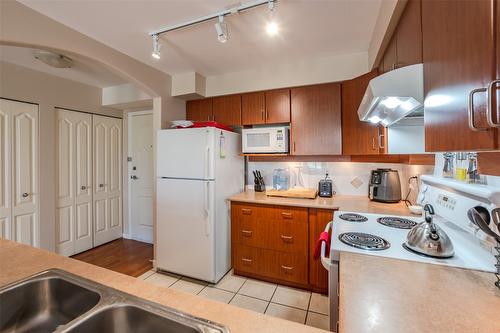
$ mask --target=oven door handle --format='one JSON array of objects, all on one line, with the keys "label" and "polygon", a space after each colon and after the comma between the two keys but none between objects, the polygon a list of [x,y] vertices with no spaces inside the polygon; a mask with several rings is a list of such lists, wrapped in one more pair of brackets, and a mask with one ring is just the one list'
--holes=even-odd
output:
[{"label": "oven door handle", "polygon": [[[331,266],[331,262],[329,257],[327,257],[326,248],[327,248],[326,243],[327,242],[322,242],[321,247],[321,254],[320,252],[321,258],[321,262],[324,268],[328,271],[329,271]],[[329,232],[332,227],[333,220],[326,225],[324,232]]]}]

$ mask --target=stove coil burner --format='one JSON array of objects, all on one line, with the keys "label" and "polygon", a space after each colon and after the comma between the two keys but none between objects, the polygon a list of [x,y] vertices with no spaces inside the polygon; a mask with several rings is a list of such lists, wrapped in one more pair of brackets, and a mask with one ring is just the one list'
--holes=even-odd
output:
[{"label": "stove coil burner", "polygon": [[351,222],[365,222],[369,219],[368,218],[362,215],[353,213],[344,213],[346,214],[341,214],[339,217],[340,219]]},{"label": "stove coil burner", "polygon": [[417,222],[404,218],[394,217],[381,217],[377,219],[377,222],[383,225],[394,228],[405,229],[411,229],[418,224],[417,223]]},{"label": "stove coil burner", "polygon": [[346,233],[339,234],[339,240],[344,243],[350,246],[361,249],[366,250],[374,251],[379,250],[384,250],[390,248],[390,243],[381,237],[369,234],[354,232],[350,232]]}]

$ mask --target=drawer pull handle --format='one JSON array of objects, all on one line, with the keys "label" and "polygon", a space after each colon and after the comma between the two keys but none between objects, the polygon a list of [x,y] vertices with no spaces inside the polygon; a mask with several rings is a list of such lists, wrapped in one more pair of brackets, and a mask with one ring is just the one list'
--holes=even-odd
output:
[{"label": "drawer pull handle", "polygon": [[241,231],[243,235],[243,236],[247,237],[251,237],[253,232],[248,230],[241,230]]},{"label": "drawer pull handle", "polygon": [[292,213],[286,212],[282,212],[281,215],[285,218],[291,219],[293,217]]},{"label": "drawer pull handle", "polygon": [[251,215],[252,213],[252,209],[244,208],[243,207],[242,212],[243,214],[247,215]]},{"label": "drawer pull handle", "polygon": [[286,271],[292,271],[294,268],[295,267],[285,266],[283,265],[280,267]]},{"label": "drawer pull handle", "polygon": [[254,261],[251,259],[245,258],[240,259],[244,262],[250,263]]},{"label": "drawer pull handle", "polygon": [[293,242],[293,236],[289,236],[281,235],[281,237],[284,242],[288,242],[289,243]]}]

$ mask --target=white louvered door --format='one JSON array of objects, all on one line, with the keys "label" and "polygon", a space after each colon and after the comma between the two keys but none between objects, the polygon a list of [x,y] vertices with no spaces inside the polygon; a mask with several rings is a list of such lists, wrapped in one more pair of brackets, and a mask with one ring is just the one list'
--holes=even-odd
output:
[{"label": "white louvered door", "polygon": [[56,228],[57,250],[59,254],[69,256],[90,249],[93,245],[92,198],[92,115],[84,113],[61,109],[57,109],[57,173],[58,177],[57,192]]},{"label": "white louvered door", "polygon": [[0,221],[2,237],[8,238],[24,244],[39,247],[39,206],[38,179],[38,105],[8,100],[0,98],[0,135],[2,139],[0,151],[0,172],[2,173],[0,182],[1,186],[0,191]]},{"label": "white louvered door", "polygon": [[93,184],[94,230],[94,247],[118,238],[122,237],[122,120],[114,118],[93,115],[93,148],[94,180]]}]

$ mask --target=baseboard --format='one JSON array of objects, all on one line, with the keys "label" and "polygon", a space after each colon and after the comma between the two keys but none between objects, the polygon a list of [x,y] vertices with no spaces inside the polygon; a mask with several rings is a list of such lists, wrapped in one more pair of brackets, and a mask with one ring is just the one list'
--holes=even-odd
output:
[{"label": "baseboard", "polygon": [[123,233],[122,237],[126,239],[132,239],[130,234],[126,233]]}]

